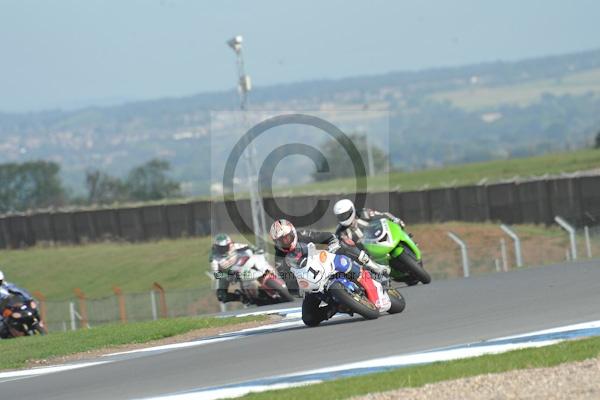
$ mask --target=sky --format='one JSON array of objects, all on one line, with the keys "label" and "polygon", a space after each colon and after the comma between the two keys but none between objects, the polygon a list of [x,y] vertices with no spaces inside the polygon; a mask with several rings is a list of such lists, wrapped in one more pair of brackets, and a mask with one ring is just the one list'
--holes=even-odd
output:
[{"label": "sky", "polygon": [[312,0],[216,1],[164,0],[0,0],[0,111],[21,113],[49,109],[74,109],[88,106],[118,104],[128,101],[184,96],[204,92],[231,90],[236,84],[235,56],[224,42],[236,34],[243,35],[246,67],[255,87],[319,79],[331,79],[501,60],[507,61],[600,48],[600,2],[593,0],[506,0],[502,1],[470,0],[437,1],[425,0],[368,1]]}]

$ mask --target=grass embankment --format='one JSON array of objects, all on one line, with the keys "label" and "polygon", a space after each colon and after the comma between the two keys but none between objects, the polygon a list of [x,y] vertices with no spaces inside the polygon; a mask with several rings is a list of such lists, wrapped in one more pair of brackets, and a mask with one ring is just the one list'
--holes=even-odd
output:
[{"label": "grass embankment", "polygon": [[218,318],[213,317],[195,318],[179,318],[137,323],[105,325],[86,330],[52,333],[46,336],[25,337],[0,341],[0,369],[12,369],[24,367],[30,362],[95,350],[104,349],[123,345],[143,343],[175,336],[196,330],[216,328],[256,321],[264,321],[267,317],[262,316]]},{"label": "grass embankment", "polygon": [[[600,168],[600,150],[594,149],[587,149],[583,150],[548,154],[535,157],[521,158],[455,165],[410,172],[398,172],[387,175],[379,175],[368,179],[368,191],[398,190],[405,191],[416,190],[426,187],[430,188],[476,184],[484,179],[489,183],[518,176],[522,178],[550,174],[559,174],[563,172],[571,172],[588,170]],[[284,189],[274,190],[275,195],[299,195],[309,193],[329,193],[333,192],[342,193],[349,193],[355,191],[355,179],[341,179],[318,183],[308,184]]]},{"label": "grass embankment", "polygon": [[60,299],[73,298],[73,288],[80,288],[89,297],[97,297],[113,295],[112,286],[118,286],[125,292],[147,292],[155,281],[167,289],[195,288],[209,285],[210,279],[203,273],[208,270],[208,255],[211,239],[205,238],[170,240],[142,243],[93,243],[76,246],[36,247],[20,250],[6,250],[0,251],[1,268],[6,275],[7,279],[31,290],[39,290],[49,299]]},{"label": "grass embankment", "polygon": [[[194,238],[141,243],[93,243],[79,246],[35,247],[23,250],[0,250],[1,267],[9,280],[32,291],[39,290],[50,300],[70,299],[74,297],[73,288],[80,288],[90,298],[114,296],[112,286],[119,286],[125,293],[148,292],[154,282],[159,282],[166,289],[203,288],[209,293],[210,280],[205,273],[208,269],[208,254],[210,247],[210,238]],[[500,239],[505,238],[510,268],[514,267],[514,256],[512,243],[496,224],[482,223],[448,222],[449,223],[409,225],[408,230],[413,233],[422,250],[426,268],[430,271],[435,279],[455,277],[462,274],[460,254],[456,246],[447,236],[446,231],[453,231],[463,238],[469,247],[469,254],[472,274],[495,271],[494,259],[501,259]],[[567,235],[557,227],[546,227],[530,225],[519,225],[513,227],[521,238],[525,265],[535,265],[563,261],[568,243]],[[600,242],[594,238],[593,249],[596,256],[600,253]],[[584,241],[579,240],[579,254],[585,256]]]},{"label": "grass embankment", "polygon": [[517,369],[551,367],[562,363],[579,361],[595,357],[600,354],[600,337],[580,340],[564,342],[551,346],[513,351],[501,354],[484,356],[447,362],[440,362],[422,366],[404,368],[382,373],[378,373],[360,377],[348,378],[304,387],[246,395],[244,399],[260,400],[265,399],[305,399],[309,398],[330,399],[342,399],[354,396],[406,387],[418,387],[430,383],[492,373],[498,373]]}]

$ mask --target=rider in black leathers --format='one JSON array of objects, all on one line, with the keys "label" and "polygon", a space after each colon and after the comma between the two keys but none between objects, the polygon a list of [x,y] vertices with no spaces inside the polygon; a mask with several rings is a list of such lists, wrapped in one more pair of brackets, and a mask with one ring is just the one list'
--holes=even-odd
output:
[{"label": "rider in black leathers", "polygon": [[0,338],[4,339],[5,338],[11,337],[8,327],[4,318],[2,314],[10,296],[13,295],[18,295],[22,296],[24,300],[29,301],[33,300],[32,296],[25,290],[11,283],[5,281],[3,272],[0,270]]},{"label": "rider in black leathers", "polygon": [[[291,293],[299,293],[298,285],[295,276],[289,269],[299,264],[302,259],[308,256],[307,243],[326,244],[330,252],[347,255],[361,265],[373,270],[381,270],[381,266],[373,263],[365,252],[353,247],[340,243],[333,233],[305,230],[298,230],[288,221],[283,219],[274,222],[270,230],[270,235],[275,245],[275,263],[280,275],[285,281]],[[302,307],[302,318],[306,325],[313,326],[324,320],[331,318],[337,311],[337,306],[331,305],[320,307],[321,300],[317,295],[306,292]],[[353,280],[360,280],[360,276],[352,276]]]},{"label": "rider in black leathers", "polygon": [[339,223],[335,233],[335,235],[345,243],[352,243],[362,249],[361,241],[364,236],[364,231],[368,226],[370,221],[381,218],[387,218],[398,224],[404,228],[405,224],[401,219],[388,212],[382,212],[367,208],[356,210],[352,201],[348,199],[342,199],[335,203],[333,210]]}]

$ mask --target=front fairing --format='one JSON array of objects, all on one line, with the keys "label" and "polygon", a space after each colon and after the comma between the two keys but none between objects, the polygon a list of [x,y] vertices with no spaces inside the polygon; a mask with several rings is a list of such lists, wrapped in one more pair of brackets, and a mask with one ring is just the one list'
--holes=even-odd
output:
[{"label": "front fairing", "polygon": [[400,241],[400,236],[397,229],[398,225],[385,218],[381,218],[370,222],[368,227],[365,230],[365,234],[362,240],[363,245],[371,257],[378,261],[387,260],[389,253],[397,246]]},{"label": "front fairing", "polygon": [[308,243],[307,256],[299,260],[291,270],[298,282],[300,289],[314,293],[322,292],[329,279],[335,272],[335,264],[334,266],[335,255],[323,250],[317,251],[314,243]]},{"label": "front fairing", "polygon": [[371,221],[365,232],[365,236],[362,241],[366,250],[372,258],[381,263],[387,263],[390,257],[396,257],[400,255],[405,247],[398,245],[402,243],[406,244],[416,256],[418,260],[422,257],[420,251],[408,233],[405,232],[400,225],[386,218]]}]

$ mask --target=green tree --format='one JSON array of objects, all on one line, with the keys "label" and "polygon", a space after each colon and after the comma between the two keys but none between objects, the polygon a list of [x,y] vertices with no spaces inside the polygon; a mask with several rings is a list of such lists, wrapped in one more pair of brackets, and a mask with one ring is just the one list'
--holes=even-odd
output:
[{"label": "green tree", "polygon": [[[354,176],[355,174],[353,163],[343,146],[336,140],[329,140],[320,148],[325,158],[317,167],[317,169],[312,175],[314,181],[321,181]],[[387,172],[390,166],[389,159],[386,153],[371,140],[371,154],[373,158],[374,174]],[[359,151],[361,159],[365,166],[367,174],[369,174],[369,168],[367,144],[367,136],[355,133],[348,135],[350,140]],[[329,172],[326,172],[325,161],[328,166]]]},{"label": "green tree", "polygon": [[128,196],[126,185],[119,178],[113,177],[101,171],[93,169],[86,171],[86,186],[88,193],[88,202],[91,204],[107,204],[127,200]]},{"label": "green tree", "polygon": [[599,131],[596,136],[595,139],[595,147],[596,149],[600,149],[600,131]]},{"label": "green tree", "polygon": [[0,212],[10,212],[64,205],[66,196],[59,173],[61,168],[57,163],[46,161],[33,161],[22,163],[10,163],[0,164]]},{"label": "green tree", "polygon": [[140,166],[134,168],[129,172],[126,183],[130,199],[137,201],[158,200],[168,198],[179,197],[181,194],[180,183],[168,177],[168,173],[170,170],[170,165],[168,161],[156,159],[153,159]]}]

